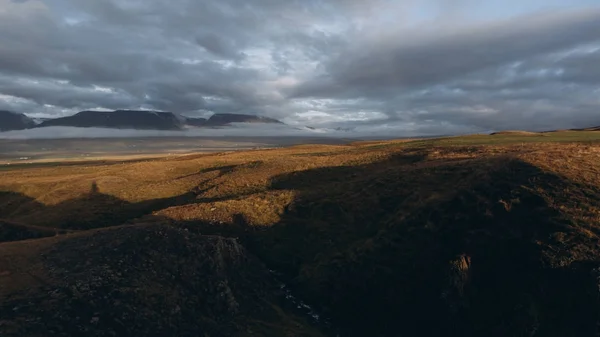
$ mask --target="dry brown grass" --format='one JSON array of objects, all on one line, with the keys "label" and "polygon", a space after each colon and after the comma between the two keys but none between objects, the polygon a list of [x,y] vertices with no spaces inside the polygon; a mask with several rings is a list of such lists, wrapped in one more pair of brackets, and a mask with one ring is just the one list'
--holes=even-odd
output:
[{"label": "dry brown grass", "polygon": [[[296,193],[294,189],[271,190],[270,186],[272,179],[277,176],[321,168],[364,165],[386,160],[391,157],[414,153],[417,149],[425,156],[418,164],[407,162],[392,163],[395,169],[412,171],[421,168],[441,166],[453,161],[502,156],[512,156],[574,180],[592,184],[597,183],[599,147],[595,145],[569,145],[547,144],[499,146],[433,147],[424,150],[414,148],[403,142],[356,143],[349,146],[297,146],[283,149],[186,156],[175,159],[162,159],[140,162],[97,165],[77,165],[65,167],[35,167],[3,172],[0,178],[0,190],[13,193],[19,198],[18,205],[9,204],[11,197],[0,199],[0,209],[9,220],[22,221],[32,225],[49,223],[46,207],[58,206],[73,212],[79,205],[71,205],[73,201],[82,201],[88,194],[94,181],[109,205],[122,202],[135,203],[179,196],[191,191],[198,191],[195,202],[153,211],[157,215],[163,215],[179,220],[203,220],[230,223],[233,215],[239,213],[244,214],[251,224],[267,225],[276,223],[284,208],[292,202]],[[80,217],[85,217],[85,210],[77,209]],[[88,207],[100,207],[96,204],[82,205]],[[57,214],[61,218],[67,214]],[[54,223],[60,219],[53,218]]]}]

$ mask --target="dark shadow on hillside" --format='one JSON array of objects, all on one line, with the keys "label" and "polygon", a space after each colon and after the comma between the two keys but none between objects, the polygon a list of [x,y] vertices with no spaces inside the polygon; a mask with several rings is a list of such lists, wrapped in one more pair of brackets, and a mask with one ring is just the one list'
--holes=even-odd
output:
[{"label": "dark shadow on hillside", "polygon": [[248,163],[237,165],[230,165],[203,169],[195,173],[189,174],[175,178],[177,180],[183,179],[206,173],[217,172],[217,175],[211,178],[206,179],[198,183],[198,185],[191,191],[197,196],[194,203],[207,203],[231,200],[254,194],[254,192],[239,193],[217,197],[212,197],[204,198],[200,196],[206,192],[218,186],[218,184],[212,182],[237,169],[250,168],[255,168],[259,166],[264,162],[260,161],[253,161]]},{"label": "dark shadow on hillside", "polygon": [[194,176],[205,173],[216,172],[218,172],[217,178],[222,176],[233,171],[235,168],[239,166],[240,165],[226,165],[228,166],[213,167],[200,170],[200,171],[175,178],[177,180],[188,178]]},{"label": "dark shadow on hillside", "polygon": [[[278,224],[268,229],[260,229],[245,237],[247,246],[271,267],[284,273],[287,280],[304,299],[317,306],[350,336],[378,335],[383,336],[529,336],[591,336],[598,328],[598,281],[590,274],[600,265],[594,255],[595,241],[577,233],[577,226],[566,219],[535,191],[535,187],[541,186],[558,192],[584,188],[557,176],[546,173],[527,163],[513,159],[476,160],[469,164],[451,164],[410,172],[401,170],[397,164],[418,163],[419,159],[411,155],[392,157],[386,161],[355,167],[329,167],[283,175],[273,179],[272,189],[293,189],[299,193]],[[556,254],[550,252],[557,247],[568,247],[556,237],[566,233],[572,249]]]},{"label": "dark shadow on hillside", "polygon": [[[427,156],[427,152],[418,151],[393,156],[383,161],[365,165],[320,168],[276,176],[271,183],[272,190],[293,190],[298,193],[278,224],[268,228],[248,227],[243,214],[235,214],[234,223],[220,226],[191,222],[178,224],[204,233],[236,237],[273,269],[278,271],[300,297],[319,309],[344,336],[440,336],[593,336],[596,332],[599,315],[598,279],[600,267],[595,239],[580,232],[580,226],[549,205],[547,200],[536,192],[537,187],[548,190],[555,203],[577,208],[580,201],[572,197],[578,195],[600,201],[600,192],[597,187],[582,186],[518,160],[510,158],[476,159],[467,162],[463,159],[429,167],[419,165]],[[598,228],[587,226],[589,230],[598,234]]]},{"label": "dark shadow on hillside", "polygon": [[92,182],[89,193],[74,199],[70,199],[51,206],[44,205],[27,196],[11,192],[1,192],[0,197],[0,219],[16,220],[20,223],[42,227],[71,230],[82,230],[115,226],[122,225],[128,221],[148,215],[157,210],[180,205],[191,203],[195,200],[197,193],[193,191],[172,197],[144,201],[136,203],[132,203],[110,195],[102,193],[96,182]]},{"label": "dark shadow on hillside", "polygon": [[[91,183],[89,192],[77,198],[66,200],[55,205],[47,206],[26,195],[14,192],[0,192],[0,219],[15,221],[31,228],[42,227],[59,230],[59,234],[67,230],[83,230],[116,226],[128,223],[143,218],[143,221],[152,222],[171,222],[167,219],[150,215],[152,212],[170,207],[196,203],[205,203],[235,199],[245,195],[236,195],[214,198],[199,198],[203,193],[215,187],[211,181],[231,172],[238,167],[253,167],[262,163],[257,161],[241,165],[231,165],[204,169],[196,173],[180,177],[175,179],[183,179],[201,173],[217,172],[217,176],[199,183],[198,187],[180,195],[166,198],[148,200],[136,203],[132,203],[110,195],[103,193],[96,182]],[[24,232],[20,235],[6,235],[6,241],[12,241],[7,238],[21,238],[36,237]],[[15,228],[23,228],[11,226],[6,228],[12,233]],[[45,232],[39,236],[47,236],[49,232]]]},{"label": "dark shadow on hillside", "polygon": [[[124,226],[98,231],[89,231],[65,237],[61,240],[40,240],[41,246],[32,241],[19,245],[0,246],[6,256],[0,255],[0,333],[3,337],[42,336],[207,336],[218,337],[241,336],[292,336],[323,337],[304,318],[295,313],[279,284],[265,266],[234,239],[196,234],[186,230],[160,224],[147,224],[135,226]],[[26,284],[14,285],[17,274],[27,274]],[[16,254],[10,247],[20,249]],[[27,256],[30,251],[35,256]]]},{"label": "dark shadow on hillside", "polygon": [[64,230],[26,225],[0,219],[0,243],[7,242],[17,241],[47,237],[68,233],[68,230]]},{"label": "dark shadow on hillside", "polygon": [[20,193],[5,191],[0,191],[0,218],[8,218],[14,214],[24,213],[26,208],[39,209],[45,206],[34,199]]}]

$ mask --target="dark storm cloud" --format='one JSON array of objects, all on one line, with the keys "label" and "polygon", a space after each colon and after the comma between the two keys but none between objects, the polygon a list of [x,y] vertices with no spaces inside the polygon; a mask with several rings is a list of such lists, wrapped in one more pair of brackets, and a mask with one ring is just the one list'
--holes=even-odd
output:
[{"label": "dark storm cloud", "polygon": [[224,58],[231,59],[239,59],[244,57],[245,55],[237,50],[235,45],[231,41],[221,38],[215,34],[204,34],[197,37],[196,40],[197,43],[208,51]]},{"label": "dark storm cloud", "polygon": [[[82,101],[99,106],[111,106],[110,100],[118,100],[123,93],[131,97],[130,104],[151,105],[161,109],[176,110],[194,110],[208,108],[203,96],[217,96],[241,104],[247,103],[260,104],[260,99],[254,96],[255,86],[249,82],[261,82],[262,76],[252,68],[236,66],[224,66],[207,54],[214,54],[228,58],[239,58],[242,54],[235,50],[236,45],[212,34],[198,35],[193,31],[182,30],[179,36],[175,30],[182,24],[181,15],[191,21],[190,15],[185,15],[192,3],[181,3],[182,7],[172,6],[165,12],[161,1],[147,5],[121,6],[109,1],[92,1],[62,2],[70,6],[73,24],[63,21],[56,12],[60,7],[48,7],[40,2],[30,1],[17,5],[4,1],[3,5],[13,10],[0,20],[0,45],[0,74],[35,79],[68,81],[72,86],[63,86],[64,94],[59,96],[72,95],[72,99],[52,98],[44,94],[53,91],[34,87],[28,90],[21,84],[3,87],[2,93],[32,100],[41,104],[50,100],[58,106],[68,108],[77,102]],[[214,23],[220,19],[225,22],[225,11],[215,12],[218,4],[214,3],[212,14],[197,5],[193,8]],[[93,95],[78,88],[95,85],[115,89],[108,93]],[[22,15],[8,15],[16,12]],[[189,27],[199,26],[197,22]]]},{"label": "dark storm cloud", "polygon": [[525,59],[530,57],[600,40],[600,9],[574,12],[567,14],[555,13],[547,15],[538,15],[472,27],[454,29],[445,27],[432,27],[442,30],[438,33],[432,33],[431,30],[403,36],[392,34],[371,40],[361,41],[347,50],[340,56],[329,61],[324,73],[298,87],[294,93],[295,97],[344,95],[349,93],[353,96],[379,89],[393,86],[406,89],[439,83],[485,68],[503,65],[508,62]]},{"label": "dark storm cloud", "polygon": [[123,106],[129,106],[135,103],[135,98],[122,91],[117,92],[104,90],[99,90],[93,87],[76,87],[66,84],[53,81],[24,80],[12,77],[0,77],[0,92],[5,95],[16,97],[30,101],[39,105],[50,105],[69,109],[74,108],[81,108],[83,109],[101,107],[116,109]]},{"label": "dark storm cloud", "polygon": [[[537,129],[600,124],[597,112],[600,80],[600,8],[587,7],[583,10],[545,11],[502,18],[464,19],[463,12],[474,5],[474,1],[430,0],[385,1],[381,0],[317,0],[295,1],[263,0],[175,0],[34,0],[22,1],[0,0],[0,107],[28,113],[63,114],[91,108],[150,108],[189,114],[215,112],[260,113],[292,123],[313,124],[395,128],[403,132],[445,133],[506,128],[528,128]],[[427,21],[405,24],[414,19],[410,11],[420,6],[438,8]]]},{"label": "dark storm cloud", "polygon": [[421,125],[436,122],[467,126],[476,131],[523,128],[541,130],[562,127],[578,127],[600,124],[600,101],[598,97],[600,86],[600,9],[525,17],[489,25],[447,30],[433,34],[429,31],[403,36],[390,35],[383,38],[359,40],[341,55],[326,62],[323,71],[291,90],[291,97],[319,99],[347,99],[360,97],[370,103],[385,102],[385,106],[378,110],[388,115],[387,124],[399,123]]}]

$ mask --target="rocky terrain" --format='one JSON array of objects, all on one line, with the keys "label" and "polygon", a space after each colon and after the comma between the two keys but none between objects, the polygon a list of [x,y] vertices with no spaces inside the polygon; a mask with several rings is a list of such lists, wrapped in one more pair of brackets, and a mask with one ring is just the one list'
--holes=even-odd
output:
[{"label": "rocky terrain", "polygon": [[431,139],[355,143],[347,145],[305,145],[269,150],[197,155],[122,163],[28,166],[3,170],[0,179],[0,217],[4,223],[0,247],[0,334],[10,336],[120,336],[137,335],[210,336],[322,336],[597,336],[600,319],[600,134],[594,131],[553,132],[541,137],[512,133]]}]

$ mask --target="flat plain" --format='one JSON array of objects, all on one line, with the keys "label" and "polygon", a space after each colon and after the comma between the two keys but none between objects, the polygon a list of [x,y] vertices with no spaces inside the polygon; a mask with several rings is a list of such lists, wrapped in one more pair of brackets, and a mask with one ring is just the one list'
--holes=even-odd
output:
[{"label": "flat plain", "polygon": [[103,160],[153,158],[193,153],[208,153],[263,148],[272,148],[302,144],[343,144],[349,141],[337,138],[317,137],[211,137],[189,137],[149,137],[127,138],[76,138],[54,139],[0,139],[0,165],[10,165],[28,163]]}]

